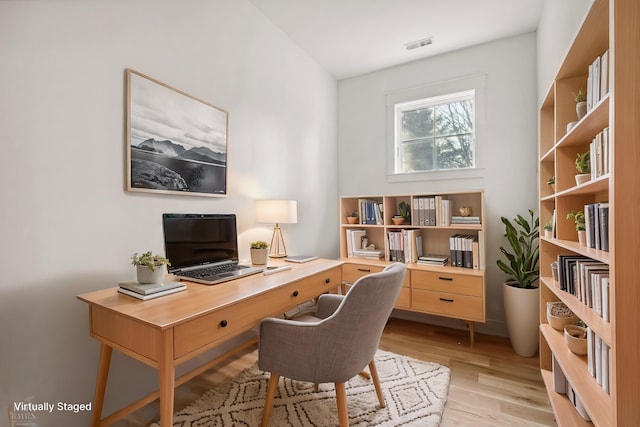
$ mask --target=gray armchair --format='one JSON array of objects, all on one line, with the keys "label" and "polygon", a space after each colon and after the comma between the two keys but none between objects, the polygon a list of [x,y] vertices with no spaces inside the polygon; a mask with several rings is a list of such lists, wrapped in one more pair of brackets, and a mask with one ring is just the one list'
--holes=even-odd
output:
[{"label": "gray armchair", "polygon": [[316,383],[335,383],[340,427],[349,426],[345,383],[360,372],[368,365],[380,405],[385,406],[374,362],[374,358],[382,332],[400,291],[406,270],[405,264],[393,263],[381,272],[367,275],[356,281],[345,296],[329,294],[319,297],[316,316],[303,321],[266,318],[260,324],[259,355],[258,365],[261,370],[271,372],[262,422],[263,427],[268,425],[274,397],[280,376],[295,380]]}]

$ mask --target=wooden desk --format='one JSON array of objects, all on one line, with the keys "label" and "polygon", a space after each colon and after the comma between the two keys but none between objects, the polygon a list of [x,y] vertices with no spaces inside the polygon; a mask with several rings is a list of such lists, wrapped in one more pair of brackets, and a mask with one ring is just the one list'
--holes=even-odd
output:
[{"label": "wooden desk", "polygon": [[[186,282],[188,290],[151,300],[143,301],[118,293],[116,287],[79,295],[79,299],[89,304],[90,335],[101,342],[101,347],[93,410],[92,426],[106,426],[160,397],[160,423],[162,427],[171,426],[174,406],[174,387],[205,370],[201,368],[195,370],[196,374],[183,376],[176,382],[174,367],[258,325],[261,319],[281,314],[299,304],[338,287],[342,283],[341,261],[319,259],[307,263],[299,264],[290,263],[293,269],[266,276],[259,274],[213,286]],[[113,348],[158,370],[159,390],[101,420],[109,368]]]}]

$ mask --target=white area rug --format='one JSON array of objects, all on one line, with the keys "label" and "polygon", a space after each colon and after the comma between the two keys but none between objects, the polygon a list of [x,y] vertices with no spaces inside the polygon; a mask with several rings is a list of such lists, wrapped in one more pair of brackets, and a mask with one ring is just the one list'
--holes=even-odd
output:
[{"label": "white area rug", "polygon": [[[431,362],[426,362],[379,350],[375,358],[387,408],[380,408],[372,381],[359,375],[351,379],[346,387],[350,426],[368,427],[373,426],[407,426],[434,427],[440,424],[447,397],[450,378],[450,368]],[[185,409],[174,415],[174,426],[186,427],[241,426],[252,427],[260,425],[269,376],[254,365],[233,378],[228,380],[206,393],[198,400]],[[319,392],[315,392],[313,384],[281,378],[271,414],[270,426],[279,427],[325,427],[338,425],[337,409],[333,384],[321,384]]]}]

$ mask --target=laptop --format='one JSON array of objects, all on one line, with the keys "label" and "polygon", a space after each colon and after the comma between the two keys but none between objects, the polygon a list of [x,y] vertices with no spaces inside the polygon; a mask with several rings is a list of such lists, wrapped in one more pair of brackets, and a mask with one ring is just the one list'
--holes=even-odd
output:
[{"label": "laptop", "polygon": [[235,214],[176,214],[164,213],[163,218],[163,225],[165,253],[171,264],[168,268],[169,273],[174,274],[178,279],[191,281],[209,285],[213,285],[253,274],[260,273],[264,269],[239,264],[238,257],[236,218]]}]

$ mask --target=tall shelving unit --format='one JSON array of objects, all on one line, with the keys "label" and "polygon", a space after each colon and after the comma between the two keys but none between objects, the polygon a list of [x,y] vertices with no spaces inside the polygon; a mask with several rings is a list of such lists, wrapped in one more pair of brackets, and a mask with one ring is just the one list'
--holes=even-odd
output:
[{"label": "tall shelving unit", "polygon": [[[595,0],[585,18],[569,49],[553,83],[539,109],[539,216],[544,223],[556,211],[556,232],[553,238],[540,237],[540,320],[540,365],[549,396],[559,425],[592,425],[580,417],[566,396],[555,392],[552,366],[554,357],[595,426],[640,426],[640,367],[636,361],[640,351],[640,224],[634,211],[640,207],[640,178],[637,170],[640,159],[640,4],[637,0]],[[571,294],[562,290],[552,276],[551,264],[558,255],[582,255],[609,265],[610,277],[610,321],[605,321],[598,313]],[[553,329],[546,322],[546,302],[562,301],[611,348],[609,368],[610,389],[608,394],[589,373],[586,356],[577,356],[569,351],[560,332]],[[568,212],[584,209],[584,204],[609,202],[609,252],[579,245],[573,221],[565,219]],[[567,132],[567,123],[576,120],[575,103],[572,94],[586,88],[589,65],[608,50],[609,90],[571,130]],[[576,153],[588,151],[590,141],[608,127],[610,172],[577,186],[574,179]],[[551,176],[555,176],[555,190],[546,182]]]}]

